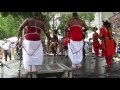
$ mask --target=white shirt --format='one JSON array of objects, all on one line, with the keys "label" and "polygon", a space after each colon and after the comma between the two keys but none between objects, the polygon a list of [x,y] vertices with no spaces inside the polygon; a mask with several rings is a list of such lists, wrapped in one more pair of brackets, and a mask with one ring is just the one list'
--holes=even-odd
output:
[{"label": "white shirt", "polygon": [[9,46],[11,47],[10,48],[14,49],[16,47],[16,43],[15,42]]},{"label": "white shirt", "polygon": [[89,52],[89,47],[88,43],[85,42],[84,48],[85,50],[85,52]]},{"label": "white shirt", "polygon": [[10,42],[6,42],[8,43],[4,43],[2,46],[3,49],[5,50],[9,50],[10,48]]}]

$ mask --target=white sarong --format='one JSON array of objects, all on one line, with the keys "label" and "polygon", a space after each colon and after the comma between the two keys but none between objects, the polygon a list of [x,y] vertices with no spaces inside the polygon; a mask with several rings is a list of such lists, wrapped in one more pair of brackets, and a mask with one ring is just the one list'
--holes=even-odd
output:
[{"label": "white sarong", "polygon": [[68,53],[69,57],[71,60],[72,64],[77,65],[81,64],[81,62],[83,58],[83,40],[81,41],[74,41],[70,39],[70,43],[68,43]]},{"label": "white sarong", "polygon": [[22,53],[23,51],[23,65],[25,70],[30,71],[31,71],[30,65],[32,65],[32,71],[36,70],[35,69],[35,65],[42,65],[43,61],[43,49],[41,40],[37,41],[33,41],[27,40],[25,39],[23,42],[22,47],[23,45]]}]

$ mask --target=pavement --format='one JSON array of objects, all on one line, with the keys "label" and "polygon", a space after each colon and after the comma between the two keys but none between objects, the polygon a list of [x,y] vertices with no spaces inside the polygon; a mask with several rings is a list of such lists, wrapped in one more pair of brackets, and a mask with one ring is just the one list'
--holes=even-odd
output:
[{"label": "pavement", "polygon": [[[73,78],[119,78],[120,76],[120,59],[118,58],[114,58],[113,66],[108,76],[106,73],[105,65],[106,65],[104,58],[95,59],[93,56],[87,56],[86,58],[85,56],[82,62],[83,66],[82,68],[75,71],[72,71],[73,75]],[[5,65],[3,66],[3,70],[1,65],[0,69],[0,74],[1,73],[2,70],[3,72],[2,73],[4,73],[3,76],[0,75],[0,78],[18,78],[19,68],[20,64],[20,60],[11,60],[10,62],[10,60],[6,62],[3,59],[2,61]],[[64,55],[57,56],[55,59],[55,61],[52,55],[45,55],[44,58],[43,64],[52,64],[56,62],[58,63],[62,63],[69,67],[71,67],[71,62],[69,58],[64,56]],[[8,67],[4,66],[7,65]],[[9,66],[11,68],[8,68]]]}]

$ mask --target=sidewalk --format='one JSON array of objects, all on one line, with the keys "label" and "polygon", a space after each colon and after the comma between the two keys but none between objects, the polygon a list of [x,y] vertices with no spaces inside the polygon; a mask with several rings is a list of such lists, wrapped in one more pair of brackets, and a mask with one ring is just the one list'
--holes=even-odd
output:
[{"label": "sidewalk", "polygon": [[[77,75],[78,73],[79,75],[74,77],[73,75],[73,78],[120,78],[120,60],[119,58],[115,58],[113,64],[113,66],[110,73],[110,76],[106,76],[105,71],[106,71],[105,68],[106,63],[105,62],[104,58],[102,58],[98,59],[98,60],[93,57],[87,56],[88,57],[84,58],[82,64],[83,62],[83,67],[81,69],[77,70]],[[4,78],[11,78],[16,77],[17,79],[18,73],[19,68],[20,60],[13,60],[5,62],[2,59],[3,63],[4,63],[10,67],[10,69],[9,69],[6,67],[4,67]],[[59,56],[55,57],[55,58],[57,62],[58,63],[62,63],[69,67],[71,66],[71,62],[69,58],[64,56]],[[44,60],[43,64],[53,64],[54,62],[53,57],[48,55],[46,55],[45,57],[44,55]],[[76,72],[73,71],[73,74],[75,74]],[[0,73],[1,73],[1,66],[0,68]],[[0,78],[1,78],[1,74],[0,74]]]},{"label": "sidewalk", "polygon": [[[10,78],[16,76],[17,76],[19,65],[19,61],[17,60],[13,60],[5,62],[4,60],[1,61],[5,64],[3,67],[4,73],[3,71],[4,75],[3,73],[4,77],[2,78]],[[0,66],[0,79],[1,77],[1,70],[2,68]],[[7,65],[9,67],[11,68],[7,68],[5,65]]]}]

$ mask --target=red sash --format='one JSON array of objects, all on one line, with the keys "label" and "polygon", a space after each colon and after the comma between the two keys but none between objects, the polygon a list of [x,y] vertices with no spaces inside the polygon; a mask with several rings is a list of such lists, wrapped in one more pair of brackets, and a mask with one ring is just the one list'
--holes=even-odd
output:
[{"label": "red sash", "polygon": [[67,46],[69,41],[68,42],[68,38],[67,37],[64,41],[64,45]]},{"label": "red sash", "polygon": [[79,41],[83,40],[83,37],[82,26],[76,25],[72,26],[70,28],[69,36],[71,40],[75,41]]},{"label": "red sash", "polygon": [[[40,35],[41,31],[39,28],[31,27],[27,27],[25,39],[26,37],[26,40],[37,41],[41,39]],[[36,32],[38,33],[35,33]]]},{"label": "red sash", "polygon": [[98,47],[99,45],[99,41],[94,39],[97,39],[99,37],[98,33],[94,33],[93,36],[93,47]]}]

